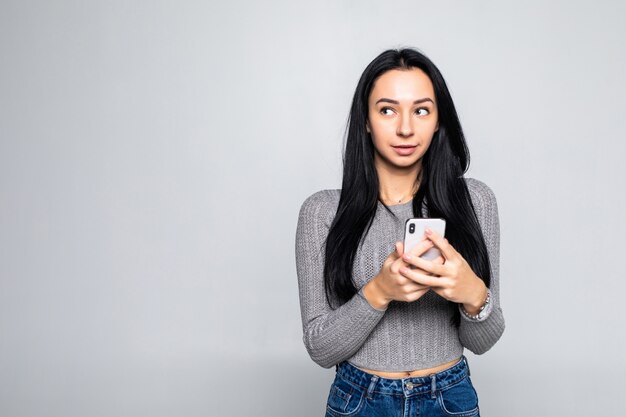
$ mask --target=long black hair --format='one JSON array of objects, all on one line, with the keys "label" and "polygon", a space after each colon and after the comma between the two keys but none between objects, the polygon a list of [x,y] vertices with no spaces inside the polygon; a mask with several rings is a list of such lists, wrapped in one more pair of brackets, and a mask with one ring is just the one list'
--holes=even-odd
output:
[{"label": "long black hair", "polygon": [[[416,67],[425,72],[433,84],[438,112],[438,129],[434,134],[428,149],[423,156],[420,185],[413,199],[412,208],[414,217],[422,217],[421,207],[424,203],[428,217],[438,217],[446,219],[446,239],[467,261],[473,270],[489,287],[491,279],[489,258],[484,239],[463,174],[469,168],[469,152],[454,104],[443,77],[432,61],[416,49],[405,48],[386,50],[374,59],[365,69],[359,80],[353,99],[347,126],[345,149],[343,155],[343,174],[341,194],[336,214],[330,227],[326,242],[324,274],[326,297],[332,309],[335,303],[330,300],[337,300],[340,305],[348,301],[357,291],[352,279],[352,269],[357,249],[372,223],[379,199],[379,181],[374,162],[375,149],[370,135],[365,128],[368,117],[368,100],[374,83],[379,76],[392,69],[408,70]],[[460,322],[460,312],[457,307],[450,323],[458,328]],[[381,201],[384,207],[393,214],[391,210]]]}]

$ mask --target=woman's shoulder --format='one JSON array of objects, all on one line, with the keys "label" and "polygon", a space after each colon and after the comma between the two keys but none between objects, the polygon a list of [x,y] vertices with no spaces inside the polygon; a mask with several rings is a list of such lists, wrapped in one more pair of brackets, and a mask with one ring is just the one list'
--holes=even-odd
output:
[{"label": "woman's shoulder", "polygon": [[495,194],[491,187],[485,183],[485,182],[475,178],[467,178],[466,176],[465,180],[474,206],[480,216],[492,217],[497,214],[498,210],[497,201]]},{"label": "woman's shoulder", "polygon": [[334,215],[337,209],[341,191],[341,189],[324,189],[315,192],[305,198],[300,209],[300,216],[307,215],[311,215],[327,217],[330,215]]},{"label": "woman's shoulder", "polygon": [[319,204],[326,205],[336,203],[338,203],[341,191],[340,189],[324,189],[315,192],[305,198],[304,203],[303,201],[302,206],[321,205]]},{"label": "woman's shoulder", "polygon": [[475,178],[471,178],[465,177],[466,184],[471,195],[476,198],[483,202],[495,202],[495,194],[490,186],[489,186],[483,181]]}]

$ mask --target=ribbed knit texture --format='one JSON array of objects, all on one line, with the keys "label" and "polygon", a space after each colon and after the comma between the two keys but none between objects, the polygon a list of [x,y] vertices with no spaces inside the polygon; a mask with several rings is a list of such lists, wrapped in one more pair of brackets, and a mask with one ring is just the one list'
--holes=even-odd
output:
[{"label": "ribbed knit texture", "polygon": [[[326,300],[323,274],[326,237],[338,206],[340,190],[321,190],[308,197],[301,206],[297,225],[295,250],[304,344],[313,361],[327,369],[346,359],[357,367],[390,372],[430,368],[460,357],[465,347],[476,354],[482,354],[491,348],[504,332],[505,324],[499,298],[499,242],[500,236],[497,203],[493,191],[483,182],[473,178],[465,178],[486,242],[491,264],[491,289],[493,307],[486,318],[476,323],[461,315],[461,326],[457,329],[449,323],[456,307],[431,290],[415,302],[392,301],[386,310],[379,310],[370,305],[362,293],[363,286],[379,272],[385,259],[394,249],[395,242],[403,240],[405,220],[412,217],[412,201],[388,207],[396,214],[397,218],[388,213],[380,202],[372,225],[362,244],[357,250],[354,264],[353,281],[359,291],[347,302],[335,310],[331,309]],[[422,205],[422,215],[427,213]]]}]

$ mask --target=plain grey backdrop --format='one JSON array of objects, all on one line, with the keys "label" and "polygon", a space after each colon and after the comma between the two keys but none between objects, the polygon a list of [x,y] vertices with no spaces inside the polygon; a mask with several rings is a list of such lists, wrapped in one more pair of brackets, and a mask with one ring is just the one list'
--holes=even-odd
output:
[{"label": "plain grey backdrop", "polygon": [[501,221],[501,302],[508,326],[501,340],[483,356],[467,353],[484,416],[561,416],[616,415],[624,410],[624,252],[625,246],[626,66],[626,3],[619,1],[324,1],[308,2],[286,1],[0,1],[0,413],[3,417],[42,416],[322,416],[334,371],[312,363],[303,346],[293,245],[298,211],[305,198],[319,189],[340,188],[343,135],[354,88],[364,67],[385,48],[416,46],[439,66],[453,95],[472,154],[469,176],[485,181],[496,193]]}]

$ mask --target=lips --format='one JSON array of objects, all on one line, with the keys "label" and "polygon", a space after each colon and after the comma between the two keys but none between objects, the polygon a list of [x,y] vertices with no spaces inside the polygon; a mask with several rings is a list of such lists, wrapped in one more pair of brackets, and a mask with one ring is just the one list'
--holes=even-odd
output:
[{"label": "lips", "polygon": [[400,155],[404,156],[412,154],[416,148],[417,145],[411,146],[413,145],[401,145],[397,146],[392,146],[396,152]]}]

